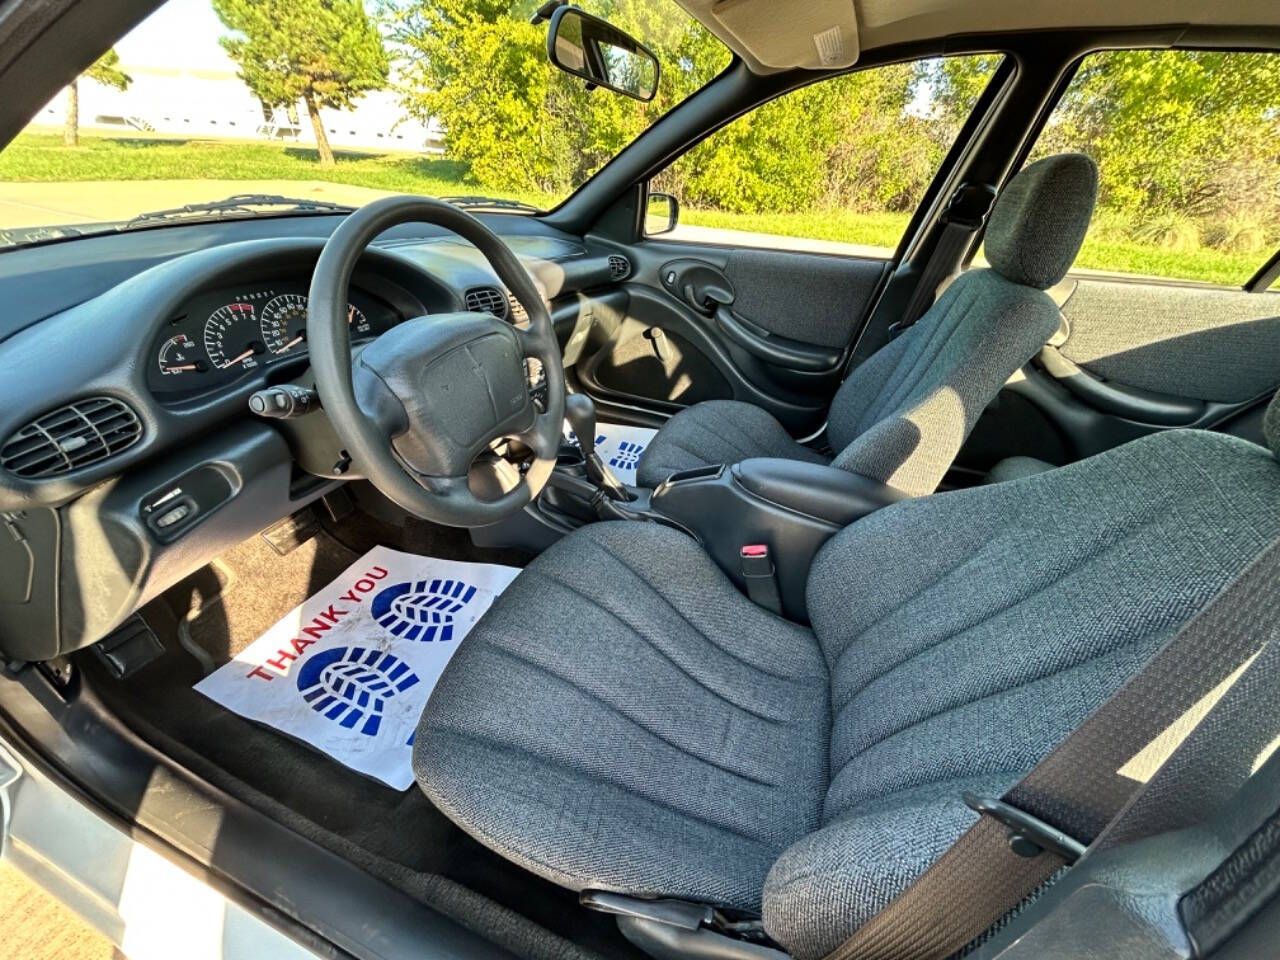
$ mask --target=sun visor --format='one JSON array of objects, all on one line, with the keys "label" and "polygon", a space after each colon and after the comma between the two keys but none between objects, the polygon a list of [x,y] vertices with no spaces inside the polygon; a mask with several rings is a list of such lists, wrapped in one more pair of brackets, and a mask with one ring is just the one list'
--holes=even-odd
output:
[{"label": "sun visor", "polygon": [[776,0],[676,0],[680,5],[701,22],[744,60],[752,72],[763,74],[798,68],[815,70],[843,68],[855,64],[859,55],[858,26],[853,0],[812,0],[803,4],[780,3]]}]

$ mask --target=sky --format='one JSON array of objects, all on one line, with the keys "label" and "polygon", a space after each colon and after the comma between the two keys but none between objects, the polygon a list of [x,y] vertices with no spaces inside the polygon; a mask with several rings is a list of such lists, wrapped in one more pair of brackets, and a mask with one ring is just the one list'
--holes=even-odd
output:
[{"label": "sky", "polygon": [[165,4],[115,45],[124,67],[182,67],[199,70],[235,71],[236,67],[217,42],[226,31],[207,0],[169,0]]}]

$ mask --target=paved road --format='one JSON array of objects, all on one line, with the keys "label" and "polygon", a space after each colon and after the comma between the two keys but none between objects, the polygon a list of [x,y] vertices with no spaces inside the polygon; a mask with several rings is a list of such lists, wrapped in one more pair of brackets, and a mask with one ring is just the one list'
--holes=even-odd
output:
[{"label": "paved road", "polygon": [[44,183],[0,182],[0,228],[59,225],[128,219],[144,211],[171,208],[190,203],[222,199],[236,194],[263,193],[357,205],[388,195],[387,191],[321,181],[223,180],[156,180],[115,182],[89,181]]}]

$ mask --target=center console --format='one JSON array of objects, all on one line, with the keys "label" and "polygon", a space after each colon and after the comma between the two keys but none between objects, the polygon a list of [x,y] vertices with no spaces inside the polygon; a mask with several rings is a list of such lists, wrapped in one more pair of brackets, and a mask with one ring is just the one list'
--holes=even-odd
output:
[{"label": "center console", "polygon": [[[588,442],[586,450],[566,444],[561,451],[559,461],[540,497],[520,514],[494,526],[472,529],[471,538],[480,546],[518,546],[536,553],[577,527],[599,520],[628,520],[659,523],[677,528],[694,537],[731,580],[754,601],[792,620],[806,623],[805,586],[814,554],[836,532],[872,512],[906,498],[905,494],[876,480],[833,467],[786,459],[752,458],[733,465],[715,465],[674,474],[653,490],[623,486],[601,464]],[[571,408],[571,422],[578,437],[594,436],[594,411],[585,397]]]},{"label": "center console", "polygon": [[771,575],[777,590],[778,612],[792,620],[806,622],[805,587],[812,560],[818,549],[836,532],[876,510],[906,498],[904,493],[872,479],[833,467],[786,459],[752,458],[733,465],[713,466],[675,474],[653,491],[647,506],[656,516],[690,531],[735,584],[763,605],[770,606],[768,586],[758,581]]}]

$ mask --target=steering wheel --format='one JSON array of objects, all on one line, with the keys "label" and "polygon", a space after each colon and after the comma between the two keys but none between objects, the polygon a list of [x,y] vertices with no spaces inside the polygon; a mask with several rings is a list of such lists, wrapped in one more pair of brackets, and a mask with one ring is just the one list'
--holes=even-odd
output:
[{"label": "steering wheel", "polygon": [[[323,407],[351,459],[378,490],[409,513],[437,523],[466,527],[488,525],[520,510],[539,494],[554,466],[564,418],[565,383],[561,355],[548,311],[524,267],[506,244],[476,218],[445,202],[424,197],[396,196],[375,201],[350,214],[327,241],[317,263],[309,291],[307,334],[312,367]],[[446,227],[475,245],[530,317],[529,328],[519,329],[489,313],[464,312],[424,316],[396,325],[352,357],[348,323],[348,286],[354,267],[371,240],[389,228],[409,221]],[[518,440],[533,451],[534,460],[515,486],[495,499],[479,499],[468,486],[468,470],[477,456],[501,438]],[[524,359],[540,359],[546,376],[546,398],[541,410],[531,397]]]}]

